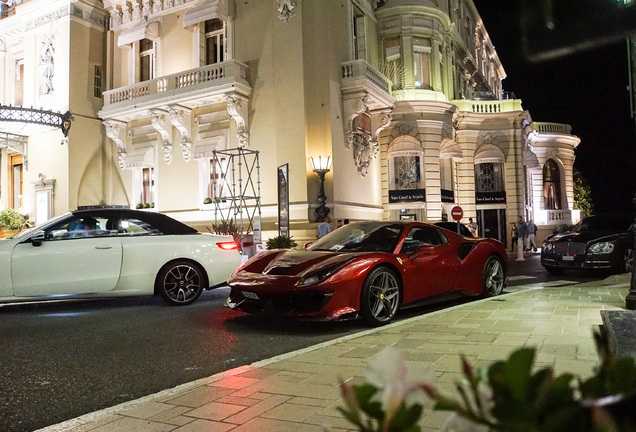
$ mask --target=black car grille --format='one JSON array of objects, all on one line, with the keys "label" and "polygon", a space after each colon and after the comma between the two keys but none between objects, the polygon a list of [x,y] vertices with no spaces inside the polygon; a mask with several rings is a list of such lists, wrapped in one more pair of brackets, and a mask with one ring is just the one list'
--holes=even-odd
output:
[{"label": "black car grille", "polygon": [[586,243],[568,242],[562,243],[555,243],[555,253],[559,255],[574,255],[585,254],[586,250]]}]

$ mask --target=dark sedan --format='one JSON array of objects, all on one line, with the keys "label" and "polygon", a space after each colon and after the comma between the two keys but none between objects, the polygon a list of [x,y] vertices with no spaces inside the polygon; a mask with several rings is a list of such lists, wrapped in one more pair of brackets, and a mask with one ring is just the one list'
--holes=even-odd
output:
[{"label": "dark sedan", "polygon": [[543,242],[541,256],[541,263],[548,272],[558,274],[567,269],[592,269],[607,270],[617,272],[626,272],[631,271],[634,261],[633,233],[629,230],[634,221],[634,214],[606,214],[590,216],[585,218],[565,232],[551,235]]}]

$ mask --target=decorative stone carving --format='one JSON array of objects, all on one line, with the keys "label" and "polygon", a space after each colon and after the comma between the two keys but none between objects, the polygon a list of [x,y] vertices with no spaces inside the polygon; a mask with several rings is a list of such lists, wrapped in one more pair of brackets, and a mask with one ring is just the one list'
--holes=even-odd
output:
[{"label": "decorative stone carving", "polygon": [[172,154],[173,146],[170,140],[170,135],[167,130],[165,122],[165,116],[163,111],[156,110],[151,112],[151,123],[153,127],[159,134],[161,138],[161,145],[165,163],[170,164],[172,160]]},{"label": "decorative stone carving", "polygon": [[412,132],[414,128],[413,124],[407,123],[398,123],[395,127],[399,135],[408,135],[415,136]]},{"label": "decorative stone carving", "polygon": [[45,36],[40,45],[40,53],[39,64],[41,72],[41,77],[42,81],[40,85],[40,94],[44,96],[53,92],[54,62],[54,58],[55,52],[53,44],[54,42],[54,37],[52,33],[46,36]]},{"label": "decorative stone carving", "polygon": [[137,21],[141,20],[143,16],[142,11],[142,6],[139,2],[139,0],[134,0],[131,2],[132,12],[132,21]]},{"label": "decorative stone carving", "polygon": [[191,156],[192,148],[192,142],[190,136],[189,130],[184,123],[184,119],[186,115],[186,110],[182,108],[172,107],[169,110],[169,115],[172,125],[179,131],[181,138],[180,145],[182,150],[182,154],[185,161],[189,161]]},{"label": "decorative stone carving", "polygon": [[349,131],[347,138],[347,147],[353,145],[353,157],[359,174],[364,177],[368,174],[368,169],[372,160],[376,157],[380,147],[377,142],[371,142],[368,134],[359,131],[353,132]]},{"label": "decorative stone carving", "polygon": [[152,12],[152,4],[153,4],[152,0],[143,0],[142,11],[142,16],[145,20]]},{"label": "decorative stone carving", "polygon": [[116,144],[117,150],[118,165],[122,170],[125,168],[127,152],[125,143],[121,136],[125,134],[126,124],[124,123],[111,120],[108,120],[103,122],[106,131],[106,135]]},{"label": "decorative stone carving", "polygon": [[247,100],[241,97],[233,95],[227,95],[226,98],[227,106],[227,110],[230,116],[235,120],[237,127],[237,135],[239,148],[244,148],[249,146],[249,135],[247,131]]},{"label": "decorative stone carving", "polygon": [[279,13],[279,18],[282,22],[287,23],[295,14],[294,10],[296,6],[295,0],[277,0],[278,5],[277,9]]},{"label": "decorative stone carving", "polygon": [[116,8],[115,8],[110,11],[111,18],[110,25],[111,30],[117,28],[122,25],[122,13],[120,9]]}]

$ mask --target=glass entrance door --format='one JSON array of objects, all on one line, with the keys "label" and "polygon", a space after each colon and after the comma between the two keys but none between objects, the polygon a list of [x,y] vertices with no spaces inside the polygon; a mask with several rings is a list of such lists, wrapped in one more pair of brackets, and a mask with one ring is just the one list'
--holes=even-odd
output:
[{"label": "glass entrance door", "polygon": [[481,237],[492,238],[500,241],[506,245],[506,209],[491,209],[489,210],[477,210],[478,236]]}]

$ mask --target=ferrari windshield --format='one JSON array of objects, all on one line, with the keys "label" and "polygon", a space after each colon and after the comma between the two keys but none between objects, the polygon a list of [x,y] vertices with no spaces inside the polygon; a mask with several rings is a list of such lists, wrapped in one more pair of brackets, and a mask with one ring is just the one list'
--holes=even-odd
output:
[{"label": "ferrari windshield", "polygon": [[335,230],[318,240],[309,247],[308,250],[319,251],[350,252],[383,252],[392,253],[394,252],[404,227],[402,224],[394,224],[383,222],[360,222],[346,225]]}]

